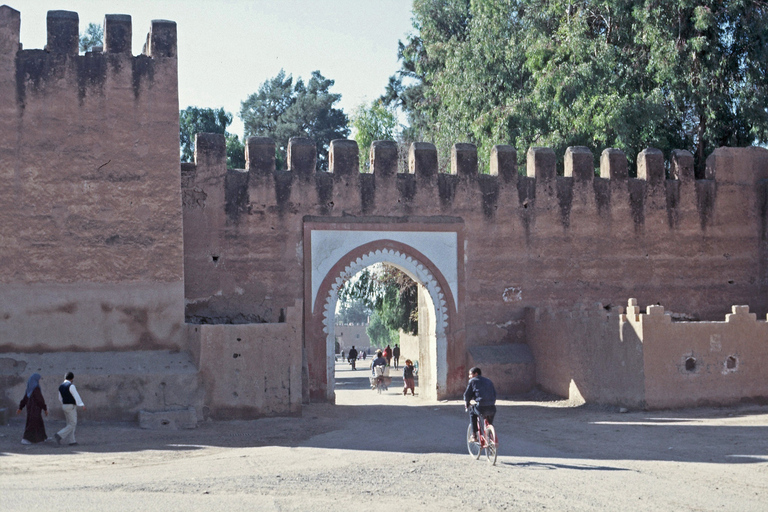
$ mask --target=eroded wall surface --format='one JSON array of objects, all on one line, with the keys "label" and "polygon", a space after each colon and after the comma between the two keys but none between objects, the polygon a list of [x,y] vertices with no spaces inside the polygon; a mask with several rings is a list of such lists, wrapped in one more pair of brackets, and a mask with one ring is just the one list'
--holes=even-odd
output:
[{"label": "eroded wall surface", "polygon": [[295,306],[287,309],[285,322],[235,325],[190,325],[191,339],[200,346],[196,352],[201,375],[206,387],[204,416],[219,419],[241,419],[268,416],[300,414],[302,401],[302,303],[298,300]]},{"label": "eroded wall surface", "polygon": [[131,55],[131,16],[109,15],[104,20],[105,48],[78,56],[78,14],[66,11],[48,11],[48,42],[45,49],[20,49],[20,13],[6,6],[0,7],[0,182],[0,260],[0,351],[112,351],[184,348],[182,215],[179,173],[176,26],[173,22],[153,21],[143,55]]},{"label": "eroded wall surface", "polygon": [[648,306],[642,315],[636,302],[631,302],[626,315],[622,315],[622,325],[629,327],[642,339],[645,377],[645,403],[648,408],[662,408],[735,403],[747,399],[765,399],[768,395],[768,379],[764,370],[768,365],[768,322],[761,320],[745,306],[732,306],[732,314],[726,314],[724,322],[673,322],[662,306]]},{"label": "eroded wall surface", "polygon": [[[410,148],[409,173],[397,173],[397,149],[393,142],[376,142],[371,149],[373,173],[360,174],[357,145],[352,141],[335,141],[331,151],[331,172],[315,173],[313,142],[294,138],[289,144],[288,171],[275,171],[274,142],[261,138],[247,139],[247,170],[226,170],[223,137],[204,135],[198,139],[197,163],[183,166],[187,318],[198,321],[238,321],[242,319],[273,319],[297,297],[306,296],[301,271],[307,264],[299,235],[305,222],[393,224],[451,223],[462,226],[458,314],[466,323],[451,343],[465,343],[467,348],[529,342],[536,359],[536,381],[558,394],[570,389],[572,380],[586,395],[614,401],[642,378],[641,374],[626,376],[612,366],[637,356],[624,347],[600,363],[599,344],[587,343],[592,328],[602,329],[599,319],[581,312],[592,303],[614,313],[630,294],[643,303],[664,303],[678,319],[712,320],[735,303],[744,303],[762,315],[768,310],[764,256],[768,152],[761,148],[719,148],[708,160],[706,179],[694,180],[692,155],[685,151],[674,151],[667,162],[659,150],[649,149],[638,155],[637,178],[630,178],[624,153],[611,148],[600,155],[599,177],[595,176],[595,157],[585,148],[569,148],[565,156],[565,176],[556,176],[554,152],[546,148],[529,148],[524,176],[518,173],[516,149],[506,146],[495,146],[489,175],[479,173],[474,145],[455,144],[450,174],[438,173],[436,149],[429,143],[416,143]],[[533,309],[556,317],[562,314],[576,318],[582,344],[573,343],[568,327],[557,327],[545,344],[536,342],[548,337],[526,333],[537,328],[537,317],[526,312]],[[463,362],[449,356],[448,383],[454,394],[465,380],[467,351],[462,346]],[[615,392],[603,390],[604,385],[618,386]],[[312,339],[323,333],[307,330]],[[308,350],[310,367],[316,356]]]}]

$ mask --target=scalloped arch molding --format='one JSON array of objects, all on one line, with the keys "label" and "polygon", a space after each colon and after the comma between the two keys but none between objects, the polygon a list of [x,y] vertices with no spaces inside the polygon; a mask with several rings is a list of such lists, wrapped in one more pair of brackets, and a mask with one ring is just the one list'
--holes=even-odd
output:
[{"label": "scalloped arch molding", "polygon": [[[312,231],[311,245],[312,267],[312,291],[313,309],[321,283],[336,264],[345,256],[357,248],[375,241],[394,240],[414,249],[424,255],[443,275],[456,302],[458,274],[457,263],[457,234],[452,232],[332,231],[326,230]],[[370,265],[383,262],[395,265],[426,288],[435,312],[435,346],[428,349],[432,352],[432,372],[436,389],[445,389],[447,378],[447,342],[445,333],[448,320],[446,296],[437,280],[423,263],[402,251],[391,249],[374,249],[348,262],[342,262],[344,268],[339,275],[335,276],[330,291],[323,304],[323,331],[326,335],[326,368],[329,384],[333,383],[334,369],[335,314],[339,290],[344,281]]]}]

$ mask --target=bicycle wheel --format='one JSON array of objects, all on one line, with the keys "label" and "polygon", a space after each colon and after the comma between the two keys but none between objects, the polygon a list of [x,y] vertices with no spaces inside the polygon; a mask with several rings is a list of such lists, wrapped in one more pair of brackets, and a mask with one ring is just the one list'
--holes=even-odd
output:
[{"label": "bicycle wheel", "polygon": [[497,458],[497,448],[498,450],[497,439],[495,429],[492,425],[487,425],[485,433],[486,443],[485,451],[488,461],[495,465]]},{"label": "bicycle wheel", "polygon": [[380,395],[381,394],[383,389],[384,389],[384,383],[382,378],[378,378],[377,381],[377,391]]},{"label": "bicycle wheel", "polygon": [[482,451],[481,447],[479,442],[475,441],[471,441],[471,437],[473,433],[471,423],[467,430],[467,446],[469,454],[475,459],[479,459]]}]

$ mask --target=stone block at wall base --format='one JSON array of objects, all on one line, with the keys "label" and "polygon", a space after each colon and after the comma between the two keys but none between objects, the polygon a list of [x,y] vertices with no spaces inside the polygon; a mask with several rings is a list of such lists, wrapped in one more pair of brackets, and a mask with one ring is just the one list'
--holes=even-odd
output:
[{"label": "stone block at wall base", "polygon": [[185,409],[151,412],[153,411],[139,411],[139,425],[141,429],[164,430],[193,429],[197,427],[197,414],[194,407],[190,407]]},{"label": "stone block at wall base", "polygon": [[480,368],[483,376],[487,377],[493,381],[498,395],[507,395],[525,393],[534,389],[536,383],[535,374],[535,361],[528,345],[523,343],[515,343],[506,345],[492,346],[477,346],[468,348],[468,369],[476,366]]}]

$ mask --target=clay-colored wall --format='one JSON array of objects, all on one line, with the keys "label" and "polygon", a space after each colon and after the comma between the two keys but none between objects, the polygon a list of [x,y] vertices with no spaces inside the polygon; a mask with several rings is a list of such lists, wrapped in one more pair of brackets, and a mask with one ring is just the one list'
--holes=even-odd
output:
[{"label": "clay-colored wall", "polygon": [[302,399],[302,303],[298,300],[295,306],[287,309],[285,323],[274,323],[231,325],[190,325],[191,338],[198,347],[196,351],[201,375],[206,386],[204,416],[219,419],[241,419],[267,416],[300,414]]},{"label": "clay-colored wall", "polygon": [[[630,306],[622,323],[632,328],[642,339],[645,373],[645,399],[647,408],[662,408],[737,403],[744,399],[768,397],[768,379],[764,370],[768,365],[768,322],[760,320],[745,306],[732,306],[733,313],[726,315],[724,322],[673,322],[662,306],[648,306],[646,314],[639,314],[638,306]],[[688,370],[685,362],[690,358],[696,361]]]},{"label": "clay-colored wall", "polygon": [[[196,165],[184,166],[186,292],[188,317],[230,321],[245,317],[274,320],[279,311],[304,294],[301,230],[304,219],[364,219],[370,223],[463,222],[462,295],[459,301],[467,347],[527,341],[526,309],[570,312],[576,303],[600,303],[609,310],[618,307],[629,293],[644,302],[660,301],[682,318],[712,319],[733,303],[744,303],[762,315],[768,311],[761,247],[765,213],[762,180],[768,179],[768,151],[761,148],[719,149],[710,157],[706,180],[694,180],[692,155],[681,150],[670,155],[670,179],[666,179],[664,155],[653,149],[639,155],[638,178],[628,178],[626,157],[617,150],[606,150],[601,158],[601,178],[594,177],[593,158],[584,148],[571,148],[566,156],[566,176],[555,176],[555,154],[543,147],[528,150],[527,176],[518,176],[515,150],[504,145],[495,148],[490,176],[479,174],[473,145],[456,145],[452,174],[437,174],[436,152],[433,145],[419,142],[411,148],[411,173],[397,174],[395,144],[377,141],[372,149],[374,173],[359,174],[355,144],[344,141],[331,150],[334,173],[315,173],[313,145],[297,138],[290,143],[289,171],[274,172],[274,143],[266,139],[247,140],[247,171],[225,171],[224,138],[206,134],[199,139]],[[538,379],[562,393],[562,375],[589,374],[588,363],[575,371],[570,366],[573,356],[557,363],[569,350],[568,332],[562,328],[545,351],[535,348]],[[450,357],[449,384],[454,392],[465,379],[463,364]],[[604,393],[585,376],[580,385]],[[588,352],[583,361],[601,360]],[[619,383],[636,378],[616,375]]]},{"label": "clay-colored wall", "polygon": [[545,390],[563,397],[597,403],[626,405],[636,407],[645,405],[644,385],[645,381],[642,340],[633,331],[620,324],[620,312],[624,310],[619,307],[605,309],[601,303],[586,304],[578,303],[570,310],[532,308],[528,311],[527,322],[528,342],[535,361],[537,383]]},{"label": "clay-colored wall", "polygon": [[367,325],[351,325],[336,324],[335,331],[336,338],[345,354],[348,354],[350,348],[354,346],[359,353],[362,350],[369,350],[371,347],[370,339],[367,333]]},{"label": "clay-colored wall", "polygon": [[0,351],[113,350],[183,348],[183,248],[179,169],[176,23],[153,21],[145,55],[131,56],[131,24],[129,16],[111,15],[105,19],[105,52],[77,55],[78,18],[75,12],[51,11],[48,16],[48,44],[46,50],[19,50],[20,13],[6,6],[0,8],[0,183],[0,261]]},{"label": "clay-colored wall", "polygon": [[88,410],[78,412],[80,421],[101,420],[136,421],[140,411],[172,411],[194,407],[201,420],[204,394],[204,384],[190,353],[173,350],[154,350],[148,351],[114,352],[82,352],[4,353],[0,356],[0,406],[15,411],[24,394],[28,378],[34,373],[41,373],[40,386],[49,409],[50,420],[61,421],[59,425],[47,426],[49,436],[64,425],[62,412],[58,395],[58,388],[68,370],[75,374],[74,382]]}]

